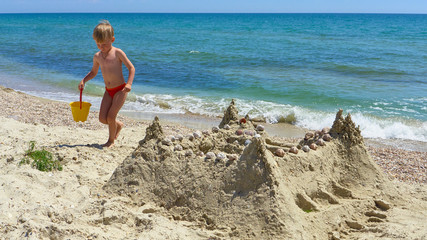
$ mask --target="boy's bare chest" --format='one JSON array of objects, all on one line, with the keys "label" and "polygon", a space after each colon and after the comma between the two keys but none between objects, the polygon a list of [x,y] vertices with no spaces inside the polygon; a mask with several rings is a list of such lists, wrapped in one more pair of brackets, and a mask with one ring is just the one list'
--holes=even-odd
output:
[{"label": "boy's bare chest", "polygon": [[108,55],[105,58],[101,56],[101,58],[99,62],[102,70],[113,69],[120,68],[121,66],[121,62],[119,58],[112,54]]}]

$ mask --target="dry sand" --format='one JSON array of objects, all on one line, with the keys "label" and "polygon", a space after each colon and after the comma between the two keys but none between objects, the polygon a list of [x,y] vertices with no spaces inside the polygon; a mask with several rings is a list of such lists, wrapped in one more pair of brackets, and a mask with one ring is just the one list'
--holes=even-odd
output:
[{"label": "dry sand", "polygon": [[[324,146],[306,153],[300,150],[298,154],[287,153],[282,158],[273,154],[279,148],[287,151],[292,146],[309,144],[317,139],[284,139],[270,136],[261,130],[260,137],[234,134],[237,128],[254,132],[252,124],[240,125],[230,118],[230,130],[220,129],[217,134],[210,130],[191,140],[187,136],[195,131],[179,124],[137,121],[121,116],[126,125],[113,149],[104,149],[100,146],[108,137],[107,127],[97,122],[96,112],[92,112],[86,123],[74,123],[67,104],[33,97],[8,89],[0,88],[0,118],[2,122],[0,129],[0,239],[427,239],[427,223],[426,153],[370,147],[369,151],[351,121],[339,118],[331,134],[335,137]],[[63,171],[41,172],[28,165],[18,166],[32,140],[37,142],[36,148],[50,151],[61,160]],[[401,177],[404,173],[390,172],[393,167],[386,166],[390,161],[399,162],[393,166],[409,165],[407,176],[416,167],[418,172],[411,177]],[[221,159],[222,154],[236,156],[235,160]],[[207,159],[207,152],[215,153],[217,159]],[[373,159],[385,163],[377,165]],[[252,142],[245,146],[247,139]]]}]

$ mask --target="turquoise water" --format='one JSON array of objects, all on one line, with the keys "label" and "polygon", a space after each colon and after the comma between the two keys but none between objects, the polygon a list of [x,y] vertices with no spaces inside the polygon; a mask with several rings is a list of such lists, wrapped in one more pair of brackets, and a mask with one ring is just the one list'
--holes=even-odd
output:
[{"label": "turquoise water", "polygon": [[[290,116],[296,118],[295,125],[315,129],[331,125],[339,108],[351,113],[354,120],[360,126],[365,137],[398,138],[427,141],[427,15],[347,14],[0,14],[0,84],[35,95],[66,101],[78,100],[77,83],[91,70],[92,58],[97,49],[91,36],[93,28],[101,19],[108,19],[115,28],[116,40],[114,45],[124,50],[137,69],[132,94],[122,110],[126,111],[183,114],[187,112],[212,116],[221,116],[233,97],[242,115],[248,114],[253,117],[263,117],[273,123]],[[97,107],[104,90],[103,81],[100,73],[96,78],[90,81],[85,89],[86,97]]]}]

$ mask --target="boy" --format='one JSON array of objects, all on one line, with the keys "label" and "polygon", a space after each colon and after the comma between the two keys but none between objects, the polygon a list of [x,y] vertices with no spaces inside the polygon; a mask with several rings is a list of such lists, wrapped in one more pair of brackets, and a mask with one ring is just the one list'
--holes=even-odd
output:
[{"label": "boy", "polygon": [[[125,102],[128,93],[131,89],[135,73],[135,69],[133,65],[122,50],[112,46],[112,44],[115,40],[113,27],[111,25],[107,20],[102,20],[95,28],[93,32],[93,37],[100,51],[96,53],[93,58],[93,65],[92,69],[79,84],[79,89],[84,89],[85,83],[97,75],[100,66],[106,89],[101,103],[99,115],[99,120],[101,123],[108,124],[109,130],[109,140],[102,146],[107,147],[112,147],[120,132],[123,126],[123,123],[116,120],[117,114]],[[122,63],[128,68],[129,72],[127,83],[125,83],[124,77],[122,71]]]}]

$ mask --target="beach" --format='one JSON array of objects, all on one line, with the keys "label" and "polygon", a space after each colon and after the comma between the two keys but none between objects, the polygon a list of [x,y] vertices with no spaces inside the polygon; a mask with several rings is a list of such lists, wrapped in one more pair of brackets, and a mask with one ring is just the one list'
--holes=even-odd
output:
[{"label": "beach", "polygon": [[[183,215],[175,215],[183,209],[159,205],[152,197],[146,199],[136,193],[120,194],[111,193],[120,183],[113,183],[113,174],[124,161],[132,161],[146,136],[146,129],[153,122],[133,119],[119,114],[119,118],[125,125],[113,148],[106,149],[101,146],[108,138],[107,127],[97,121],[97,112],[91,111],[87,122],[81,123],[74,123],[68,103],[34,97],[8,88],[0,87],[0,115],[1,121],[0,160],[0,231],[1,239],[200,239],[254,239],[258,236],[263,236],[267,239],[287,239],[286,235],[276,235],[276,230],[255,231],[252,237],[241,232],[238,228],[217,223],[212,226],[207,219],[205,224],[191,217],[193,213],[198,216],[194,209]],[[357,214],[352,215],[353,219],[339,229],[322,233],[322,227],[306,230],[303,239],[315,239],[314,235],[328,236],[332,239],[370,239],[374,238],[395,239],[422,239],[426,237],[427,197],[427,152],[412,151],[366,142],[368,151],[382,173],[385,177],[375,184],[382,186],[374,195],[372,189],[364,191],[361,183],[357,190],[352,190],[363,206],[364,195],[387,199],[392,208],[386,214],[387,220],[376,218],[371,221],[381,220],[375,228],[368,225],[359,228]],[[30,141],[35,141],[37,149],[46,149],[59,159],[63,167],[63,171],[41,172],[28,165],[19,164],[29,146]],[[182,124],[159,120],[165,136],[187,135],[192,133],[212,129],[193,129]],[[292,138],[285,139],[279,136],[271,136],[272,141],[283,141],[296,144],[304,137],[297,138],[298,133]],[[352,211],[344,198],[338,201],[345,207],[337,212],[346,212],[343,216]],[[391,186],[395,186],[395,191],[408,199],[392,196]],[[251,209],[234,210],[251,214]],[[320,209],[326,209],[322,203],[316,201]],[[275,211],[271,206],[264,211]],[[280,170],[283,163],[277,162]],[[186,183],[192,179],[181,179]],[[366,180],[370,189],[370,180]],[[331,214],[332,210],[324,210]]]}]

